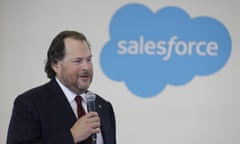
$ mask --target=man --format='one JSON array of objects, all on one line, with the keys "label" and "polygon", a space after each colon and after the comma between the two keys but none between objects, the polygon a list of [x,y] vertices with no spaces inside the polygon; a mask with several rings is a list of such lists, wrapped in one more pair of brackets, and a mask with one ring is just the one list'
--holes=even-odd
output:
[{"label": "man", "polygon": [[115,118],[112,106],[109,102],[97,95],[95,100],[96,112],[90,112],[78,118],[78,106],[74,96],[81,96],[83,109],[87,112],[86,99],[86,93],[92,81],[93,75],[92,55],[89,43],[84,35],[75,31],[63,31],[56,36],[53,40],[48,51],[47,60],[45,71],[51,80],[46,84],[30,90],[22,94],[16,98],[8,131],[7,144],[72,144],[76,143],[83,144],[88,144],[87,140],[95,133],[97,136],[97,144],[116,144],[116,137]]}]

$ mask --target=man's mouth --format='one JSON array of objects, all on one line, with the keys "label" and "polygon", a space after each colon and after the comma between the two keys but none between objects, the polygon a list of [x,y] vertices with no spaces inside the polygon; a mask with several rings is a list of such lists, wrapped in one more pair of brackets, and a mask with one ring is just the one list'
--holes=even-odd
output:
[{"label": "man's mouth", "polygon": [[79,78],[84,79],[89,79],[90,76],[88,75],[80,75]]}]

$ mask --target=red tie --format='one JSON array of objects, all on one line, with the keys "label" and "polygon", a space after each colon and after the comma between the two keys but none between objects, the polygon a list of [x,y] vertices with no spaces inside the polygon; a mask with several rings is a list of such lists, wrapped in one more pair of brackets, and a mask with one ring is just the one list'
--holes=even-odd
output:
[{"label": "red tie", "polygon": [[[84,115],[85,115],[85,111],[82,105],[82,97],[80,96],[76,96],[75,99],[77,103],[77,108],[78,118],[79,118]],[[87,144],[91,144],[91,136],[84,142]]]},{"label": "red tie", "polygon": [[78,118],[82,117],[81,116],[85,115],[85,111],[83,107],[82,106],[82,97],[80,96],[76,96],[75,99],[77,103],[77,108]]}]

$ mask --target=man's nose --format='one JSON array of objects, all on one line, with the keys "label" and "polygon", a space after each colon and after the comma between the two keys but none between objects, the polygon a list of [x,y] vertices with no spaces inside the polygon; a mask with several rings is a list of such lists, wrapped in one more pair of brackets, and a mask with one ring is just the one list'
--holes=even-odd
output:
[{"label": "man's nose", "polygon": [[83,61],[82,65],[81,66],[82,69],[87,70],[90,68],[90,64],[86,61]]}]

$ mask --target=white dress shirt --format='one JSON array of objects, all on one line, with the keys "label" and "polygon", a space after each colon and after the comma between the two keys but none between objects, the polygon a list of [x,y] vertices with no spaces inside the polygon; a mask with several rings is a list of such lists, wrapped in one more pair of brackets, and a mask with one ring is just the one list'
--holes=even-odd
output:
[{"label": "white dress shirt", "polygon": [[[75,100],[75,98],[77,95],[77,94],[73,92],[68,88],[60,82],[60,81],[56,76],[56,80],[59,85],[64,93],[68,101],[69,102],[76,117],[78,118],[77,109],[77,104]],[[87,111],[87,104],[85,94],[86,96],[85,92],[84,94],[79,95],[82,97],[82,105],[86,113]],[[104,144],[103,142],[103,138],[101,132],[97,133],[97,140],[96,144]]]}]

